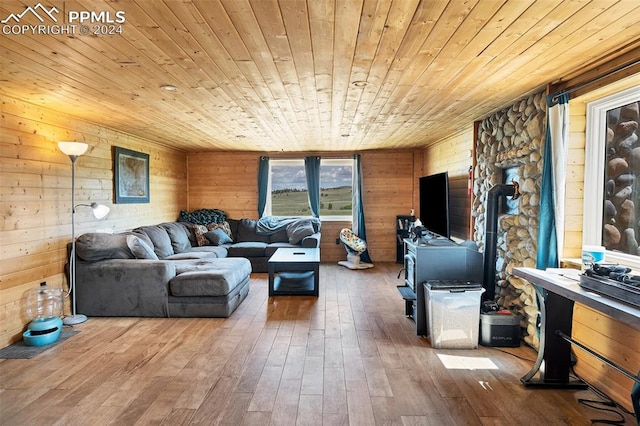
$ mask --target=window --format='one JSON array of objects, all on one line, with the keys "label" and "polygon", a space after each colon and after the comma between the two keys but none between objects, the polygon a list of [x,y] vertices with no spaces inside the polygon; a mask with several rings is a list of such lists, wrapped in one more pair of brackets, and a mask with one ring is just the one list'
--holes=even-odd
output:
[{"label": "window", "polygon": [[[291,159],[281,160],[271,159],[270,163],[268,199],[265,214],[276,216],[311,216],[304,163],[304,159]],[[322,159],[320,166],[320,215],[323,220],[352,220],[352,181],[353,159]]]},{"label": "window", "polygon": [[353,159],[328,159],[321,160],[320,183],[320,210],[322,218],[332,218],[336,220],[352,220],[352,195]]},{"label": "window", "polygon": [[638,113],[640,106],[640,88],[635,87],[587,104],[587,128],[585,154],[585,170],[584,219],[583,240],[584,244],[604,245],[607,250],[607,261],[618,262],[625,265],[640,265],[638,244],[640,240],[640,151],[638,121]]},{"label": "window", "polygon": [[308,199],[308,195],[304,165],[304,160],[300,159],[290,160],[272,160],[270,162],[270,177],[269,182],[270,186],[266,212],[271,215],[278,216],[310,216],[311,214]]}]

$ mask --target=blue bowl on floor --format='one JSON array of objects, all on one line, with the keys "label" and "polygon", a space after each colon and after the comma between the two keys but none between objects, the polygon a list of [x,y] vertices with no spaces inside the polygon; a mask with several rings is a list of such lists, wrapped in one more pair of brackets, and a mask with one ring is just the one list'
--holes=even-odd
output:
[{"label": "blue bowl on floor", "polygon": [[51,344],[57,341],[60,336],[63,325],[62,320],[58,317],[50,317],[48,318],[39,318],[32,321],[29,325],[27,330],[23,334],[23,340],[27,346],[41,346]]}]

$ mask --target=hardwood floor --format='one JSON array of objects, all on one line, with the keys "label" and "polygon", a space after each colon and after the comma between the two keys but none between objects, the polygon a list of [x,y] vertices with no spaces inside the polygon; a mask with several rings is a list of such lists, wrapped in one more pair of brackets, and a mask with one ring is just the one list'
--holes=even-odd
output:
[{"label": "hardwood floor", "polygon": [[[253,274],[249,296],[229,319],[173,319],[93,318],[75,328],[81,332],[31,360],[0,360],[0,425],[146,425],[150,424],[301,425],[585,425],[595,418],[616,418],[577,404],[577,397],[598,399],[592,391],[527,390],[518,379],[530,369],[536,354],[527,346],[506,351],[481,347],[476,350],[433,350],[425,338],[416,337],[414,324],[404,316],[404,305],[396,289],[399,264],[379,264],[367,271],[351,271],[336,265],[322,264],[320,298],[283,296],[268,298],[267,274]],[[467,368],[445,368],[452,362]],[[630,415],[626,415],[627,424],[635,424]],[[485,364],[472,370],[475,361]]]}]

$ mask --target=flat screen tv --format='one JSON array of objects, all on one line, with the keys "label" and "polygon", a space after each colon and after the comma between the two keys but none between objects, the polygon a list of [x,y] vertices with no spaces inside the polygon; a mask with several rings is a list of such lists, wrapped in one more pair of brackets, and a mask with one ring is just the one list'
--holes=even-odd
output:
[{"label": "flat screen tv", "polygon": [[426,176],[419,178],[420,212],[420,219],[424,227],[431,232],[447,238],[450,237],[449,198],[449,191],[448,172],[443,172]]}]

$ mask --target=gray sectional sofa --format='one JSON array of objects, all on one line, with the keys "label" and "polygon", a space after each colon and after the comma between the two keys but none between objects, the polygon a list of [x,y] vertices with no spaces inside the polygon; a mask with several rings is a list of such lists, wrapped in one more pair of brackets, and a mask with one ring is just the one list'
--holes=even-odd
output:
[{"label": "gray sectional sofa", "polygon": [[[279,247],[299,247],[312,248],[319,247],[321,235],[320,228],[320,220],[313,218],[305,218],[298,220],[290,220],[283,222],[283,226],[268,230],[261,230],[260,226],[262,222],[253,219],[227,220],[233,237],[233,242],[221,244],[217,247],[224,247],[227,251],[227,257],[244,257],[250,261],[254,272],[268,272],[268,260]],[[209,239],[213,238],[211,233],[204,234]]]},{"label": "gray sectional sofa", "polygon": [[90,316],[192,317],[228,317],[248,295],[251,271],[266,272],[268,258],[280,247],[318,247],[320,239],[318,220],[295,220],[280,228],[259,232],[257,221],[249,219],[229,220],[219,224],[199,225],[183,222],[171,222],[137,228],[131,231],[115,234],[91,233],[83,234],[76,239],[76,300],[78,312]]}]

